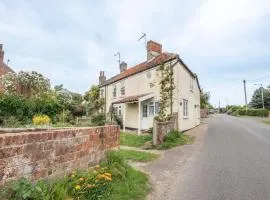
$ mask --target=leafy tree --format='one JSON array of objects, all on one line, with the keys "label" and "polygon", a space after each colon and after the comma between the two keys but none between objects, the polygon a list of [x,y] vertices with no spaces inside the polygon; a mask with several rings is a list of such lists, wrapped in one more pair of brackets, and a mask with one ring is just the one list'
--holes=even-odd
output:
[{"label": "leafy tree", "polygon": [[100,88],[97,86],[93,85],[90,89],[90,90],[85,93],[84,98],[87,102],[87,109],[91,116],[97,114],[104,105],[105,101],[104,102],[104,98],[100,98]]},{"label": "leafy tree", "polygon": [[44,92],[48,92],[50,89],[50,83],[49,79],[48,79],[41,74],[34,71],[28,72],[20,71],[18,74],[9,72],[1,77],[1,81],[3,86],[4,86],[4,90],[6,94],[17,94],[18,92],[18,87],[19,85],[24,88],[26,88],[29,93],[28,96],[30,97],[34,95],[37,95]]},{"label": "leafy tree", "polygon": [[270,86],[267,87],[269,88],[263,88],[261,87],[255,90],[253,94],[252,98],[249,104],[250,107],[253,108],[258,108],[258,109],[263,107],[262,102],[262,89],[263,91],[264,99],[263,99],[264,101],[264,105],[266,109],[270,109]]},{"label": "leafy tree", "polygon": [[200,99],[200,103],[201,109],[209,108],[212,107],[209,102],[210,98],[210,92],[206,92],[202,90],[204,89],[201,90]]}]

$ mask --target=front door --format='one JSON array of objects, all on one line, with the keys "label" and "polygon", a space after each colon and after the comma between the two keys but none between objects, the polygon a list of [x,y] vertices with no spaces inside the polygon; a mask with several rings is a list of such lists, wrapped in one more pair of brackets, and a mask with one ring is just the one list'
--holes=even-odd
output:
[{"label": "front door", "polygon": [[142,104],[141,117],[141,129],[146,129],[150,128],[148,126],[148,119],[147,121],[148,113],[148,106],[145,102],[145,104]]}]

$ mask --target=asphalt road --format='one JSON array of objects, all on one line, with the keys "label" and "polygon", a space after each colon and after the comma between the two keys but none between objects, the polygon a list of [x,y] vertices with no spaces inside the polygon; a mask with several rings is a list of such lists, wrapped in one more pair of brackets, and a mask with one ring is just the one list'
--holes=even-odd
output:
[{"label": "asphalt road", "polygon": [[[270,126],[251,119],[240,118],[224,115],[215,115],[208,120],[208,128],[201,141],[197,146],[190,150],[176,149],[169,152],[163,160],[167,160],[167,167],[171,168],[174,174],[169,174],[171,182],[168,181],[163,192],[150,199],[182,200],[270,200]],[[161,170],[166,161],[161,160],[149,170],[155,175],[155,170]],[[162,185],[162,178],[166,183],[166,176],[154,175],[154,178]],[[185,162],[181,164],[181,160],[184,158],[187,153],[189,155]],[[182,154],[184,157],[175,157]],[[156,189],[155,193],[158,193]]]}]

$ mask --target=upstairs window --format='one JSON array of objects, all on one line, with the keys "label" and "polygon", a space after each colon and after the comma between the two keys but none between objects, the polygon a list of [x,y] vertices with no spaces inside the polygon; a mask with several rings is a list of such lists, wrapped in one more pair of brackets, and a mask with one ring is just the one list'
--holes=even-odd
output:
[{"label": "upstairs window", "polygon": [[183,100],[183,116],[184,118],[188,118],[188,100],[184,99]]},{"label": "upstairs window", "polygon": [[124,96],[125,94],[125,82],[123,81],[121,82],[121,86],[120,93],[121,91],[121,96]]},{"label": "upstairs window", "polygon": [[125,86],[122,86],[121,89],[121,95],[124,96],[125,94]]},{"label": "upstairs window", "polygon": [[113,89],[113,97],[115,98],[117,93],[117,89],[115,85]]}]

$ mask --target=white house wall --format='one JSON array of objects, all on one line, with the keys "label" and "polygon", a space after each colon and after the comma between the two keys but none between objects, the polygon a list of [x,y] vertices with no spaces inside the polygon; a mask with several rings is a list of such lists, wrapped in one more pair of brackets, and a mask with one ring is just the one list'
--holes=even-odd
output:
[{"label": "white house wall", "polygon": [[[190,74],[188,70],[180,63],[177,64],[178,74],[177,83],[178,102],[177,104],[179,112],[178,113],[180,130],[187,130],[196,126],[200,124],[200,93],[199,86],[197,83],[196,79],[194,79],[193,84],[194,88],[191,92],[190,85]],[[183,99],[189,100],[188,101],[188,118],[184,118],[183,113]]]}]

